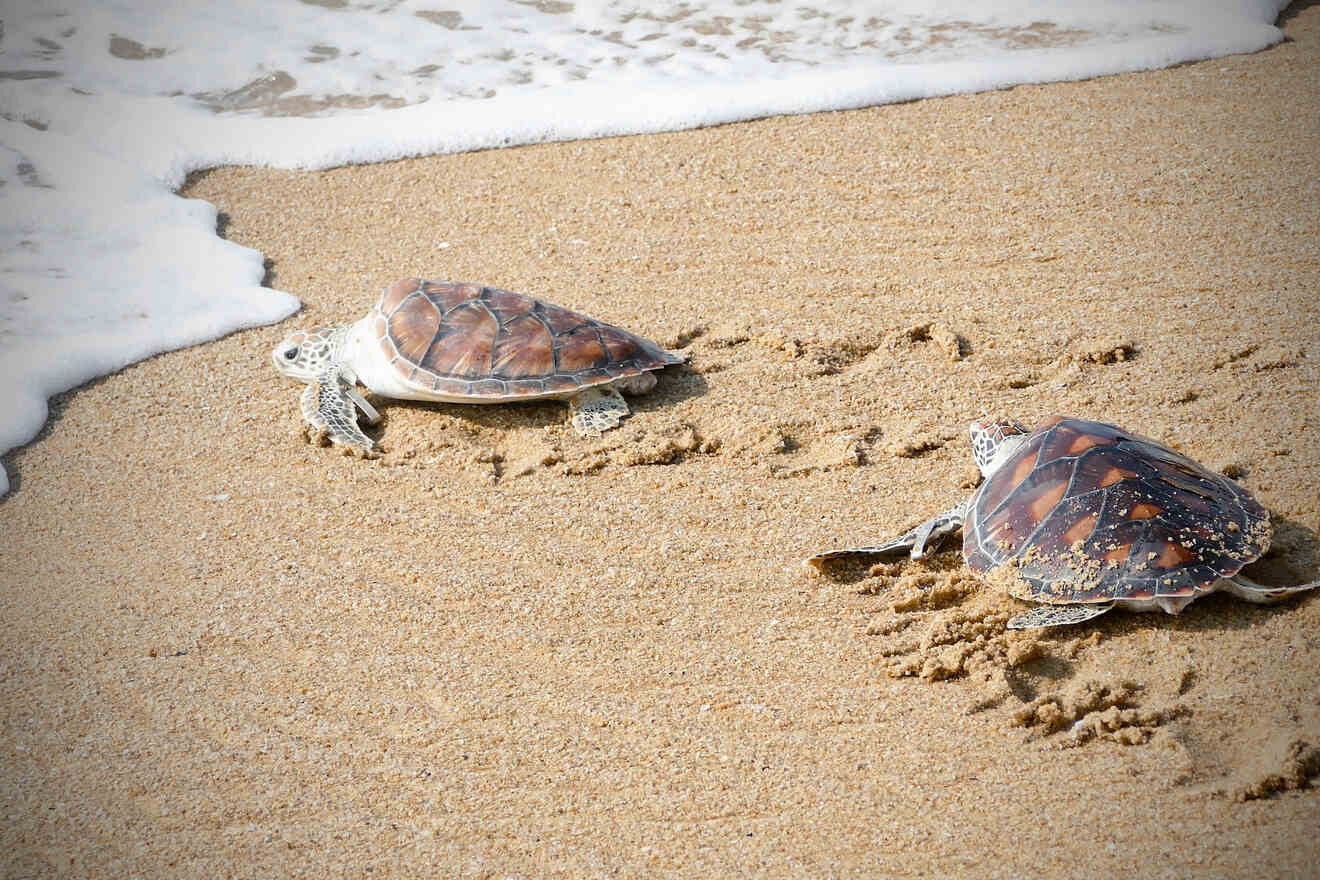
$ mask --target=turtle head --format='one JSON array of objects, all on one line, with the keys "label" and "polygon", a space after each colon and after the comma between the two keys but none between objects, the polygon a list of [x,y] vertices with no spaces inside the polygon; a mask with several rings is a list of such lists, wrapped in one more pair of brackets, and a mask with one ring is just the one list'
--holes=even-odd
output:
[{"label": "turtle head", "polygon": [[291,333],[280,342],[271,353],[275,367],[281,374],[300,381],[309,383],[317,380],[329,367],[334,355],[334,347],[332,343],[332,328],[316,328],[309,330],[301,330]]},{"label": "turtle head", "polygon": [[1014,420],[986,420],[972,422],[969,428],[974,459],[983,476],[987,478],[1023,443],[1030,432],[1025,426]]}]

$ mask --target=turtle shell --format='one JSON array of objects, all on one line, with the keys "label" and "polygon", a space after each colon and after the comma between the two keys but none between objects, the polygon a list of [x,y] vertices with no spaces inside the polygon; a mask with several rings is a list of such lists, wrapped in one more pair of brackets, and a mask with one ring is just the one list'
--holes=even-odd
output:
[{"label": "turtle shell", "polygon": [[1268,548],[1271,532],[1267,511],[1241,486],[1154,441],[1105,423],[1059,418],[1039,424],[1017,450],[985,480],[973,496],[964,525],[963,554],[970,568],[985,572],[1011,562],[1019,576],[1010,580],[1010,592],[1021,598],[1055,604],[1164,599],[1188,601],[1258,557]]},{"label": "turtle shell", "polygon": [[411,278],[390,284],[372,310],[368,323],[383,356],[396,370],[400,379],[419,390],[439,397],[489,400],[530,398],[570,394],[587,387],[609,383],[682,362],[682,358],[635,334],[586,316],[525,295],[476,284],[433,281]]}]

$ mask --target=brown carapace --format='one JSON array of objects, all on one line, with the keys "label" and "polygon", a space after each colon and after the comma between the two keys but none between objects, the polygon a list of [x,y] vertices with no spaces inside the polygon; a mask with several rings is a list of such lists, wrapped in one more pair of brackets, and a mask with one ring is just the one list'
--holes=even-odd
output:
[{"label": "brown carapace", "polygon": [[383,358],[398,370],[402,379],[422,391],[450,397],[504,400],[570,394],[587,387],[608,384],[682,361],[647,339],[573,311],[525,295],[475,284],[404,279],[389,286],[371,311],[370,330]]}]

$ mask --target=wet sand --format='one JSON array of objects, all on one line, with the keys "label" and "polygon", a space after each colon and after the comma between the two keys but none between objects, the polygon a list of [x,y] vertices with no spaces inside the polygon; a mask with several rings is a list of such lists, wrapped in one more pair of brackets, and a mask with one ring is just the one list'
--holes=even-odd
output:
[{"label": "wet sand", "polygon": [[[1146,73],[661,135],[537,146],[310,173],[224,168],[197,175],[186,190],[225,211],[224,235],[268,255],[271,283],[307,304],[292,320],[144,362],[52,401],[52,422],[35,442],[4,457],[15,489],[1,504],[4,877],[539,876],[1054,876],[1303,877],[1320,861],[1320,599],[1311,594],[1265,608],[1215,594],[1178,615],[1112,613],[1076,628],[1011,634],[1003,620],[1027,606],[969,575],[952,548],[926,560],[805,570],[806,555],[890,536],[966,497],[975,481],[964,425],[981,414],[1095,417],[1158,439],[1245,484],[1274,514],[1275,548],[1247,573],[1274,584],[1320,578],[1320,89],[1320,8],[1287,15],[1288,41],[1267,51]],[[575,437],[562,402],[479,407],[382,401],[381,460],[353,459],[302,437],[295,384],[274,375],[267,353],[291,327],[356,320],[387,282],[406,275],[477,281],[542,297],[691,352],[601,440]]]}]

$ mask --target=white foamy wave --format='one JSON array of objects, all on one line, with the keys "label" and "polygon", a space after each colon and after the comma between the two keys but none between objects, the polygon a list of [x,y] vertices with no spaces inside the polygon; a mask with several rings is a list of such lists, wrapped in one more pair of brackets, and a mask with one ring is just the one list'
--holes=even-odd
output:
[{"label": "white foamy wave", "polygon": [[262,255],[216,238],[213,207],[171,194],[189,171],[224,163],[308,168],[544,141],[680,129],[776,114],[840,109],[1035,82],[1086,78],[1265,48],[1282,38],[1273,23],[1284,4],[1275,0],[1180,0],[962,4],[876,0],[807,5],[753,0],[627,4],[613,0],[420,0],[136,3],[119,0],[8,0],[0,40],[0,370],[0,452],[31,440],[46,418],[45,398],[144,357],[285,317],[298,307],[294,297],[261,287]]}]

